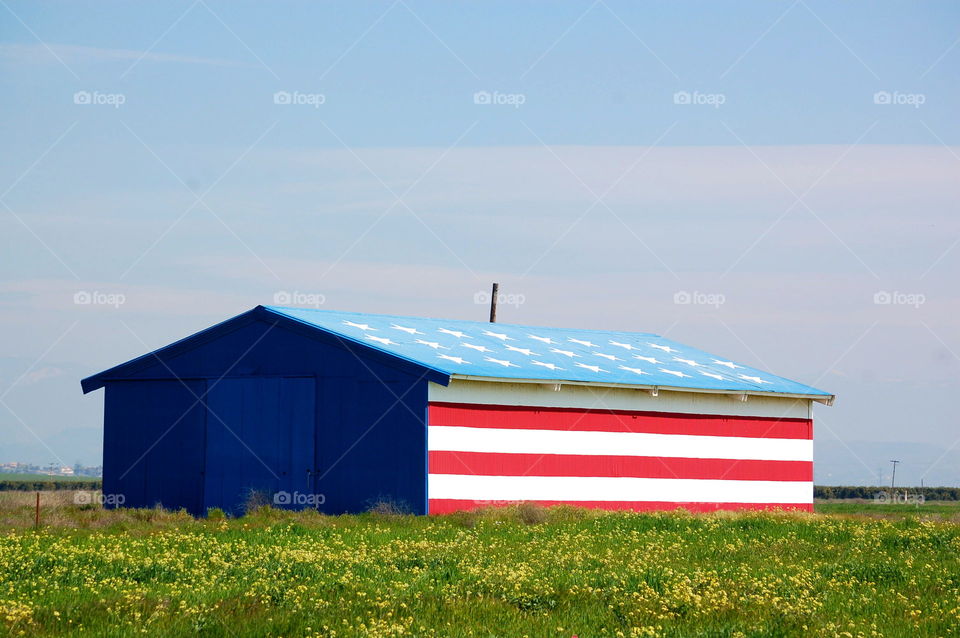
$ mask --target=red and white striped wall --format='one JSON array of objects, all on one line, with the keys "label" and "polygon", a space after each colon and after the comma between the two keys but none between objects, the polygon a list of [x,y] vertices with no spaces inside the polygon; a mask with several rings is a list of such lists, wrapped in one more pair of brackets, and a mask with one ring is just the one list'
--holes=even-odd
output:
[{"label": "red and white striped wall", "polygon": [[430,514],[522,501],[550,504],[564,503],[597,508],[642,510],[684,508],[693,511],[778,508],[812,510],[813,448],[810,400],[752,396],[744,402],[725,395],[662,391],[656,398],[641,390],[564,385],[558,392],[538,384],[453,380],[448,387],[430,384],[428,427],[428,493]]}]

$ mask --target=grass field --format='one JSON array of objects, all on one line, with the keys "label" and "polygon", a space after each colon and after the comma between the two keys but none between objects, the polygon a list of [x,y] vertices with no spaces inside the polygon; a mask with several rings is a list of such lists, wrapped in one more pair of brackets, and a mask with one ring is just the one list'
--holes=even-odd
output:
[{"label": "grass field", "polygon": [[816,502],[815,508],[818,513],[825,514],[842,514],[881,517],[907,517],[914,516],[950,520],[960,524],[960,501],[928,501],[920,505],[906,504],[881,504],[863,500],[848,499]]},{"label": "grass field", "polygon": [[926,503],[918,513],[898,504],[872,518],[841,509],[849,504],[820,504],[836,514],[606,514],[566,508],[544,509],[529,505],[439,517],[415,517],[378,514],[336,517],[261,509],[244,518],[195,520],[186,515],[158,510],[109,511],[72,505],[69,493],[47,494],[42,529],[32,531],[33,511],[27,494],[0,494],[0,632],[28,636],[491,636],[941,636],[956,635],[960,626],[960,528],[956,506]]}]

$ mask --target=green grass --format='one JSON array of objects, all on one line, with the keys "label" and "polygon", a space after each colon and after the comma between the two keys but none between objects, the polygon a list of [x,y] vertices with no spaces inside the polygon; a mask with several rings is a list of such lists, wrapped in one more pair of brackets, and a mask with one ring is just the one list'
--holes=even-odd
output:
[{"label": "green grass", "polygon": [[45,528],[30,530],[30,506],[0,499],[0,634],[39,636],[443,636],[707,636],[955,636],[960,625],[960,526],[934,514],[895,512],[881,519],[854,515],[755,513],[709,515],[604,513],[566,508],[517,507],[438,517],[368,515],[335,517],[261,509],[244,518],[195,520],[187,515],[156,510],[109,511],[66,504],[45,512]]},{"label": "green grass", "polygon": [[960,522],[960,501],[927,501],[921,505],[893,504],[859,500],[832,500],[816,502],[815,508],[818,513],[827,514],[842,514],[876,516],[933,516],[941,518],[954,518]]}]

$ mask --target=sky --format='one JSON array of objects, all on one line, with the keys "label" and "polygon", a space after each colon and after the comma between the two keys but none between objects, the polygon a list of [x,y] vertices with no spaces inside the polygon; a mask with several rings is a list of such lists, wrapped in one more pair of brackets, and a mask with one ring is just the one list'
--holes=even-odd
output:
[{"label": "sky", "polygon": [[483,320],[490,282],[501,283],[501,322],[652,332],[837,394],[836,405],[816,407],[816,482],[873,484],[889,480],[890,459],[898,458],[897,483],[960,485],[960,433],[954,398],[960,386],[960,214],[960,6],[953,2],[515,2],[86,2],[0,2],[0,461],[100,464],[103,393],[82,396],[78,380],[261,304],[281,302],[331,309]]}]

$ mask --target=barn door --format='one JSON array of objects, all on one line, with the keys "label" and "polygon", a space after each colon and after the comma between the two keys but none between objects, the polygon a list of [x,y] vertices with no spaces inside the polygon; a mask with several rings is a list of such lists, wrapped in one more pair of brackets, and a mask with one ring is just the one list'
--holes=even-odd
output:
[{"label": "barn door", "polygon": [[104,494],[123,498],[117,503],[130,507],[153,507],[157,505],[173,509],[185,508],[192,514],[203,514],[203,493],[198,480],[203,469],[204,410],[198,399],[206,389],[204,380],[144,380],[115,382],[107,385],[107,401],[105,405],[104,460]]},{"label": "barn door", "polygon": [[314,429],[315,417],[314,378],[249,377],[244,378],[213,380],[208,382],[205,455],[204,498],[205,508],[219,507],[234,514],[241,514],[248,503],[266,503],[278,507],[301,509],[314,505],[313,489]]}]

